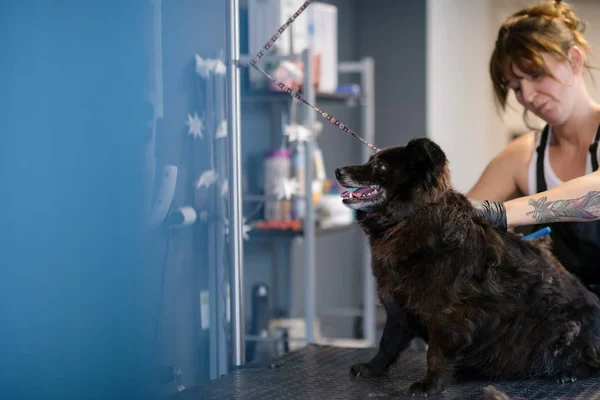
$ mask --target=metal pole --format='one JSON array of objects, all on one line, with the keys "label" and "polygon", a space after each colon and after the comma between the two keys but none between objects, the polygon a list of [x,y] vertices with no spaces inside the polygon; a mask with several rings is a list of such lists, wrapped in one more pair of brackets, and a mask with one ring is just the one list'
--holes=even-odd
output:
[{"label": "metal pole", "polygon": [[154,34],[153,38],[154,42],[154,57],[153,61],[154,65],[154,95],[153,102],[156,118],[163,118],[163,77],[162,60],[163,56],[162,51],[162,0],[153,0],[153,10]]},{"label": "metal pole", "polygon": [[240,101],[240,75],[237,67],[233,62],[239,59],[239,0],[228,0],[226,14],[227,73],[227,99],[228,113],[227,128],[230,148],[229,205],[229,240],[231,256],[231,330],[233,366],[242,366],[245,362],[245,335],[243,300],[243,253],[242,230],[241,167],[241,147],[240,132],[241,124]]},{"label": "metal pole", "polygon": [[[305,308],[306,330],[306,343],[312,343],[315,341],[314,334],[314,320],[316,313],[316,309],[315,288],[316,284],[315,229],[315,222],[312,198],[312,187],[314,140],[314,131],[316,120],[315,112],[306,106],[305,111],[305,125],[311,133],[307,139],[305,153],[305,200],[306,210],[304,218],[303,226],[305,250]],[[313,71],[312,54],[310,47],[303,52],[305,68],[304,91],[306,98],[311,104],[315,104],[316,93],[312,85],[313,79]]]},{"label": "metal pole", "polygon": [[[375,143],[375,80],[374,59],[370,57],[366,57],[360,61],[350,62],[340,62],[337,70],[341,73],[360,73],[361,77],[361,110],[362,116],[361,131],[368,142]],[[376,345],[376,309],[375,304],[376,288],[371,266],[372,262],[369,241],[364,237],[363,242],[364,253],[363,258],[363,301],[364,307],[363,314],[363,329],[366,345],[371,347]],[[361,155],[363,162],[367,161],[371,154],[371,150],[364,145],[361,149]]]},{"label": "metal pole", "polygon": [[[368,346],[374,346],[376,339],[376,325],[375,316],[376,312],[375,301],[375,284],[371,266],[372,262],[368,240],[364,238],[365,243],[364,246],[365,250],[363,267],[364,297],[364,307],[363,330]],[[362,112],[362,131],[365,136],[365,140],[371,143],[375,143],[375,103],[374,60],[368,56],[362,60],[363,68],[361,76],[361,85],[364,92]],[[362,157],[365,163],[371,154],[371,150],[367,146],[362,146]]]},{"label": "metal pole", "polygon": [[343,62],[339,62],[338,67],[338,72],[343,73],[364,73],[364,62],[360,61],[345,61]]}]

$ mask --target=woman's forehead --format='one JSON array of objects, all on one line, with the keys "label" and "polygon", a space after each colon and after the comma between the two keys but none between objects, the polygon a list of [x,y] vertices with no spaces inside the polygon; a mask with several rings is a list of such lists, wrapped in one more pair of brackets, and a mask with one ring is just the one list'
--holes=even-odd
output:
[{"label": "woman's forehead", "polygon": [[508,68],[508,71],[505,71],[505,75],[507,79],[512,80],[517,80],[522,79],[528,75],[529,75],[518,66],[516,62],[511,62],[510,64],[510,68]]},{"label": "woman's forehead", "polygon": [[502,69],[505,80],[510,81],[518,80],[529,77],[535,73],[546,72],[549,65],[545,55],[541,55],[541,60],[517,59],[511,59],[507,60]]}]

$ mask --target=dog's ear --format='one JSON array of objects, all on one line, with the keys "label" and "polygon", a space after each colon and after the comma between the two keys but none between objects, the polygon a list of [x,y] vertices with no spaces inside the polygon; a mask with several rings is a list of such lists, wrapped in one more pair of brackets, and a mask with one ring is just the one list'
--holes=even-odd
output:
[{"label": "dog's ear", "polygon": [[439,146],[434,142],[427,138],[417,138],[412,140],[407,144],[407,148],[411,148],[414,152],[415,161],[419,164],[438,166],[442,165],[446,162],[446,158],[445,154]]}]

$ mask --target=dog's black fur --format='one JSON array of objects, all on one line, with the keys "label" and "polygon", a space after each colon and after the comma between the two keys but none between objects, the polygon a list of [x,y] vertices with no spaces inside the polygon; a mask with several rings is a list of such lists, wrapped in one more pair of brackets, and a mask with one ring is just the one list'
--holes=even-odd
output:
[{"label": "dog's black fur", "polygon": [[351,373],[356,376],[372,376],[384,373],[416,336],[428,342],[426,375],[409,387],[411,393],[432,395],[442,391],[447,373],[452,366],[459,377],[515,378],[553,377],[563,382],[591,376],[600,366],[600,302],[577,278],[565,270],[550,252],[548,239],[525,241],[515,234],[497,230],[478,217],[470,201],[451,187],[446,157],[440,147],[430,140],[419,138],[401,146],[387,148],[376,153],[366,164],[336,169],[336,179],[345,187],[371,186],[377,190],[376,195],[343,199],[344,203],[355,210],[360,225],[369,238],[372,256],[372,271],[377,281],[379,298],[386,307],[387,319],[377,354],[368,362],[352,366]]}]

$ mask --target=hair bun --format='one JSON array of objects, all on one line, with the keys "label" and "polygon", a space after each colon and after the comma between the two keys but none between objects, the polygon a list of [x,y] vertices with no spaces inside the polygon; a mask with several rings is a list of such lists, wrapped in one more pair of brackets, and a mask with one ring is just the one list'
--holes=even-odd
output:
[{"label": "hair bun", "polygon": [[554,6],[556,7],[555,14],[554,18],[559,18],[565,25],[569,29],[574,32],[579,32],[583,33],[585,30],[585,25],[575,14],[573,10],[569,4],[563,2],[563,0],[554,0]]}]

